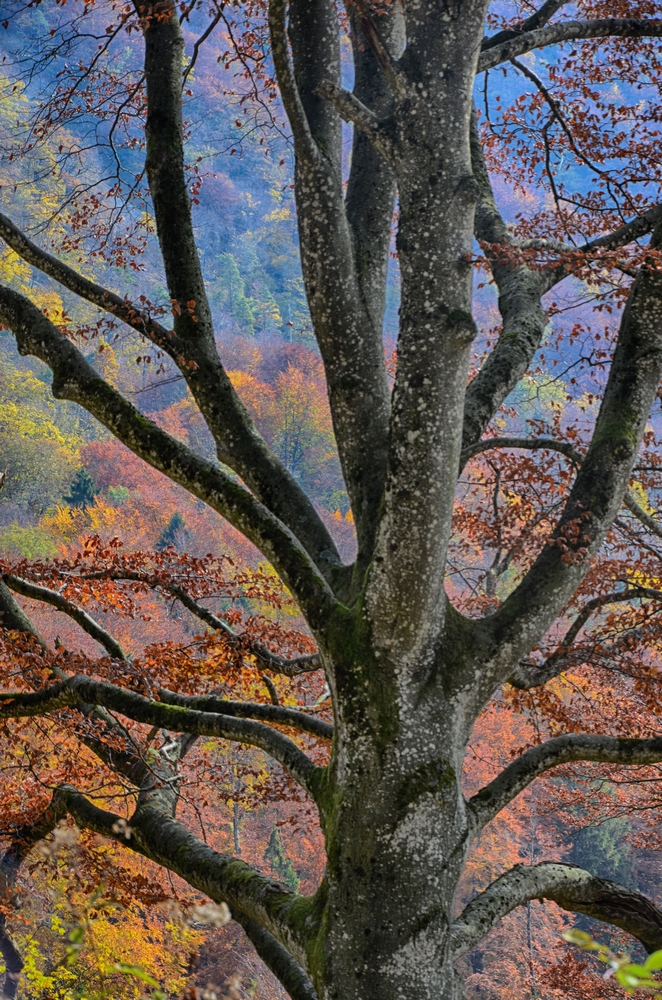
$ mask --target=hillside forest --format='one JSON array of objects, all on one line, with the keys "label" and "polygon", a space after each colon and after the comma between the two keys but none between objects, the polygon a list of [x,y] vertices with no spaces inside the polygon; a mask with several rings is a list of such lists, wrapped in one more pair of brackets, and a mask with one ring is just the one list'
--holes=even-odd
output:
[{"label": "hillside forest", "polygon": [[[48,366],[19,352],[8,329],[0,337],[0,576],[36,628],[34,635],[12,630],[0,634],[4,688],[71,673],[93,675],[150,696],[158,689],[297,710],[313,721],[296,737],[314,761],[326,762],[331,707],[315,644],[297,604],[262,553],[209,506],[138,457],[81,407],[53,396]],[[49,715],[0,721],[1,951],[6,995],[24,1000],[137,1000],[145,996],[186,1000],[286,1000],[284,988],[258,957],[240,924],[183,879],[116,842],[132,838],[128,824],[113,839],[62,818],[42,836],[20,841],[20,831],[48,806],[54,787],[75,783],[96,805],[127,816],[134,792],[131,779],[100,763],[88,717],[74,706]],[[180,5],[186,51],[185,146],[193,218],[219,350],[230,379],[263,438],[311,499],[346,564],[357,553],[354,522],[335,442],[322,358],[311,328],[299,258],[291,136],[273,81],[261,2]],[[104,287],[117,289],[158,318],[173,308],[161,271],[135,119],[142,85],[138,38],[124,27],[125,5],[111,0],[2,0],[0,34],[0,211],[41,246]],[[565,501],[601,397],[629,280],[625,264],[621,272],[576,269],[546,296],[549,325],[527,373],[500,408],[489,433],[505,440],[555,439],[559,448],[477,450],[468,457],[457,487],[448,562],[448,595],[468,616],[486,614],[510,594]],[[534,653],[541,658],[570,654],[562,673],[532,690],[504,683],[475,724],[462,775],[467,796],[481,788],[519,753],[562,733],[606,731],[625,737],[660,734],[661,499],[660,402],[653,408],[623,510],[563,618],[572,638],[549,635]],[[472,847],[457,901],[458,911],[508,867],[551,859],[575,864],[662,902],[661,768],[576,762],[543,774],[487,825]],[[147,769],[172,741],[180,817],[208,846],[235,856],[294,890],[314,894],[326,868],[324,842],[310,798],[267,753],[255,746],[202,735],[184,746],[157,726],[142,726]],[[645,101],[649,121],[660,113],[659,88],[613,62],[589,96],[582,91],[581,60],[567,45],[542,62],[532,55],[478,80],[477,101],[493,185],[512,231],[524,239],[555,211],[543,183],[544,153],[525,161],[520,148],[549,128],[565,191],[573,190],[584,153],[562,146],[562,125],[547,122],[549,105],[529,77],[544,71],[574,115],[609,96],[615,129]],[[154,423],[208,461],[218,463],[214,441],[181,373],[164,352],[146,345],[130,326],[67,292],[0,240],[0,283],[27,294],[105,378]],[[624,992],[594,961],[564,942],[562,932],[574,926],[636,956],[642,952],[625,933],[539,900],[515,909],[459,962],[469,1000],[617,1000]],[[502,330],[497,291],[479,242],[473,262],[477,336],[470,373],[474,374]],[[395,375],[400,276],[394,242],[390,254],[384,326],[384,354],[391,381]],[[507,0],[493,5],[492,29],[516,22],[534,5]],[[599,170],[579,193],[587,200],[607,197]],[[585,121],[585,146],[598,162],[616,154],[600,148]],[[341,46],[344,74],[351,77],[349,35]],[[111,58],[101,46],[111,29],[119,40]],[[344,125],[344,157],[349,162],[352,136]]]}]

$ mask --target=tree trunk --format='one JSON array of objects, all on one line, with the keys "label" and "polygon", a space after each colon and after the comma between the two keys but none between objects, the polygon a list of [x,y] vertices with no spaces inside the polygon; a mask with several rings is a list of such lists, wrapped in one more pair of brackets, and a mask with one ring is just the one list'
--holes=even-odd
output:
[{"label": "tree trunk", "polygon": [[397,741],[386,748],[358,743],[348,755],[346,777],[329,836],[330,861],[327,874],[329,926],[315,964],[314,977],[320,997],[346,1000],[448,998],[456,995],[449,934],[455,891],[465,857],[466,827],[453,761],[439,756],[426,738],[426,726],[422,724],[418,743]]},{"label": "tree trunk", "polygon": [[456,995],[456,979],[451,959],[450,930],[455,893],[471,840],[460,780],[467,736],[461,700],[447,697],[427,681],[429,666],[426,653],[420,657],[420,670],[375,652],[372,638],[366,637],[363,616],[356,614],[352,660],[348,656],[348,626],[344,631],[344,662],[335,662],[336,735],[329,784],[320,807],[329,865],[318,899],[324,905],[319,934],[309,949],[308,962],[320,998],[350,1000],[450,998]]}]

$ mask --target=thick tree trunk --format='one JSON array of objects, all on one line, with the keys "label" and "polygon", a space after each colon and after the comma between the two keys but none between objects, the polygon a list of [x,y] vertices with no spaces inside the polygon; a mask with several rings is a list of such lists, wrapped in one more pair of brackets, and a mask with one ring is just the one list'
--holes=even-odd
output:
[{"label": "thick tree trunk", "polygon": [[344,637],[344,661],[334,663],[336,731],[329,787],[321,808],[328,858],[327,874],[320,896],[324,912],[318,937],[309,950],[309,967],[321,1000],[414,1000],[451,998],[457,994],[449,941],[454,895],[470,843],[468,816],[459,783],[467,735],[462,707],[427,682],[429,667],[425,653],[417,667],[376,653],[361,613],[334,634]]},{"label": "thick tree trunk", "polygon": [[349,1000],[414,1000],[450,998],[456,994],[450,950],[451,910],[456,886],[465,857],[466,829],[453,760],[439,755],[422,718],[417,742],[397,740],[385,749],[356,742],[347,759],[347,772],[329,841],[328,893],[327,908],[329,924],[315,977],[319,997]]}]

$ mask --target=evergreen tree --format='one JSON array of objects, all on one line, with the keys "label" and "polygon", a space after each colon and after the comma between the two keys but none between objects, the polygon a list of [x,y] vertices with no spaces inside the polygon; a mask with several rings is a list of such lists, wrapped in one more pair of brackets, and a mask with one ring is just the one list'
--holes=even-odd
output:
[{"label": "evergreen tree", "polygon": [[170,519],[168,524],[161,533],[156,543],[155,547],[157,551],[161,551],[169,546],[176,546],[186,532],[185,520],[179,512],[175,512]]},{"label": "evergreen tree", "polygon": [[70,491],[68,495],[64,495],[63,499],[70,507],[85,510],[89,507],[94,505],[97,491],[95,483],[91,475],[83,466],[77,472],[70,486]]}]

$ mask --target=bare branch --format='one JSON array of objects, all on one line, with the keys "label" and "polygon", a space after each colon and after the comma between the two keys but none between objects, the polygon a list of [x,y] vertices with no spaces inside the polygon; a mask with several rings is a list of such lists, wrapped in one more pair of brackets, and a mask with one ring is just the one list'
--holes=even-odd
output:
[{"label": "bare branch", "polygon": [[580,250],[586,252],[597,249],[616,249],[652,232],[662,219],[662,203],[652,207],[627,223],[612,232],[597,238],[583,245]]},{"label": "bare branch", "polygon": [[113,292],[79,274],[76,270],[45,251],[32,241],[8,218],[0,212],[0,236],[15,253],[32,266],[36,268],[82,298],[115,316],[127,325],[165,349],[173,336],[173,332],[164,327],[150,316],[145,310],[134,305]]},{"label": "bare branch", "polygon": [[567,667],[572,644],[594,611],[609,604],[630,600],[635,597],[650,596],[662,599],[662,592],[641,593],[637,588],[623,592],[614,592],[588,601],[573,622],[556,650],[541,664],[520,663],[507,681],[519,690],[528,690],[533,687],[543,685],[561,672]]},{"label": "bare branch", "polygon": [[[539,273],[543,293],[547,292],[570,273],[572,265],[583,255],[588,258],[595,253],[599,261],[601,256],[595,252],[614,250],[625,246],[653,232],[662,220],[662,205],[658,204],[613,231],[579,246],[574,246],[559,240],[538,238],[521,241],[516,245],[523,250],[528,249],[548,250],[570,255],[570,262],[563,261],[555,266],[547,267]],[[636,276],[636,270],[630,267],[628,261],[625,259],[614,262],[615,267],[632,276]]]},{"label": "bare branch", "polygon": [[633,38],[662,36],[662,20],[628,19],[615,19],[609,19],[563,22],[537,29],[518,36],[484,51],[479,58],[477,73],[483,72],[529,51],[567,41],[583,39],[611,37],[628,37]]},{"label": "bare branch", "polygon": [[[497,448],[510,448],[532,450],[552,450],[564,455],[579,467],[584,460],[584,455],[568,443],[545,437],[535,438],[500,437],[485,439],[463,450],[461,454],[461,458],[463,463],[483,452]],[[633,515],[653,533],[662,539],[662,525],[647,513],[637,501],[631,492],[627,491],[624,495],[623,505],[627,507]]]},{"label": "bare branch", "polygon": [[267,674],[262,674],[261,678],[267,689],[272,704],[276,706],[280,705],[280,701],[277,690],[273,681],[269,678]]},{"label": "bare branch", "polygon": [[545,437],[535,438],[514,437],[500,437],[484,439],[462,450],[462,460],[467,461],[479,454],[497,448],[508,448],[530,450],[550,450],[558,452],[564,455],[577,465],[581,464],[585,456],[568,443]]},{"label": "bare branch", "polygon": [[318,1000],[318,996],[308,976],[300,964],[296,962],[286,949],[261,925],[236,910],[232,913],[234,920],[240,924],[262,960],[285,988],[292,1000]]},{"label": "bare branch", "polygon": [[343,89],[330,82],[324,82],[317,87],[317,92],[331,103],[336,109],[344,121],[354,125],[367,135],[377,148],[387,149],[387,145],[381,133],[378,116],[369,109],[351,92]]},{"label": "bare branch", "polygon": [[627,766],[641,766],[659,763],[662,759],[662,737],[647,739],[624,739],[607,736],[584,734],[567,734],[547,741],[526,751],[509,765],[492,781],[469,800],[468,805],[476,829],[481,829],[538,776],[559,765],[575,761],[612,763]]},{"label": "bare branch", "polygon": [[74,620],[80,627],[100,644],[112,657],[122,660],[126,659],[124,652],[116,639],[93,619],[86,611],[67,599],[63,595],[43,586],[38,585],[11,574],[5,574],[3,580],[9,588],[25,597],[47,603],[56,608]]},{"label": "bare branch", "polygon": [[544,862],[534,866],[517,865],[499,878],[467,905],[452,927],[453,954],[456,960],[476,944],[507,914],[517,907],[533,899],[552,900],[566,910],[585,914],[620,928],[637,938],[650,953],[662,947],[662,913],[642,894],[605,879],[599,878],[573,865],[553,862]]},{"label": "bare branch", "polygon": [[[293,677],[306,672],[314,672],[322,667],[321,659],[318,653],[287,659],[274,653],[258,642],[251,642],[247,645],[250,651],[264,667],[286,676]],[[195,601],[181,588],[175,585],[168,585],[166,589],[174,596],[190,611],[213,629],[221,631],[233,640],[239,641],[243,638],[236,632],[223,620]]]},{"label": "bare branch", "polygon": [[194,68],[197,60],[200,48],[204,42],[212,33],[217,25],[223,18],[222,10],[217,12],[205,30],[195,42],[191,59],[183,74],[182,81],[182,87],[185,83]]},{"label": "bare branch", "polygon": [[624,500],[624,504],[636,518],[650,530],[655,535],[662,538],[662,526],[642,508],[630,493],[626,493]]},{"label": "bare branch", "polygon": [[484,40],[481,47],[484,52],[523,34],[543,27],[568,0],[547,0],[538,10],[524,21],[518,27],[504,30]]}]

